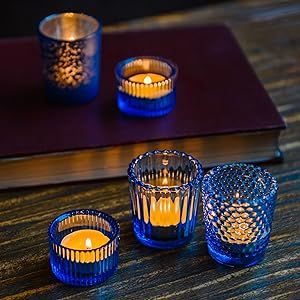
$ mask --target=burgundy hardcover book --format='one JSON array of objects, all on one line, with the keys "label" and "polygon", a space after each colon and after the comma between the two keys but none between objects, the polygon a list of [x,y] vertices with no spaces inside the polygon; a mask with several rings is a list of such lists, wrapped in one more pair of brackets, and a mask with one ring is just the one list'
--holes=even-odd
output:
[{"label": "burgundy hardcover book", "polygon": [[[190,28],[103,34],[101,76],[101,92],[93,102],[80,106],[68,106],[49,104],[43,91],[42,71],[39,44],[35,38],[7,39],[0,41],[0,58],[1,62],[0,85],[1,104],[0,117],[0,188],[120,176],[125,175],[128,164],[135,155],[155,147],[164,148],[175,147],[181,150],[190,152],[199,158],[205,166],[232,161],[264,161],[279,157],[278,140],[279,132],[285,125],[275,106],[258,79],[229,29],[224,26],[206,26]],[[177,103],[174,111],[164,117],[151,119],[126,117],[118,111],[115,95],[116,91],[114,68],[118,61],[128,57],[142,55],[151,55],[167,57],[179,66],[179,75],[177,85]]]}]

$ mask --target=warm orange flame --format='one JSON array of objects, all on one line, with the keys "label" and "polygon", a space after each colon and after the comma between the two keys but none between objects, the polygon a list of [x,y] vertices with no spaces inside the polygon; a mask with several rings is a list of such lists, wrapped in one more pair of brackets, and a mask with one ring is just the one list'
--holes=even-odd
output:
[{"label": "warm orange flame", "polygon": [[162,184],[163,186],[167,186],[168,184],[168,177],[163,177],[162,180]]},{"label": "warm orange flame", "polygon": [[92,249],[92,242],[90,238],[87,238],[85,242],[86,249],[88,250]]},{"label": "warm orange flame", "polygon": [[145,76],[144,80],[143,80],[145,84],[151,84],[152,82],[152,78],[148,75],[146,76]]}]

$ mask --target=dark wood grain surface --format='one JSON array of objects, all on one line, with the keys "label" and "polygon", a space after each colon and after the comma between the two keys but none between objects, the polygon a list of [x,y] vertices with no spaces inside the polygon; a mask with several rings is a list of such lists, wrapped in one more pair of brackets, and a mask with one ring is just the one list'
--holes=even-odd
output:
[{"label": "dark wood grain surface", "polygon": [[[254,1],[234,1],[185,12],[139,20],[106,28],[107,31],[178,26],[185,26],[195,24],[224,22],[231,27],[260,78],[287,122],[288,128],[282,136],[280,144],[285,156],[285,163],[265,166],[278,178],[280,189],[273,225],[271,241],[264,261],[256,266],[244,269],[232,269],[217,264],[208,255],[205,242],[203,225],[199,221],[193,241],[184,248],[178,250],[164,251],[151,250],[139,244],[135,239],[132,232],[126,179],[122,179],[51,187],[42,187],[23,190],[1,192],[0,197],[0,297],[6,299],[167,299],[300,299],[300,165],[300,1],[291,1],[258,0]],[[119,269],[116,274],[101,286],[83,289],[66,286],[56,280],[50,272],[48,260],[47,228],[50,221],[61,212],[77,208],[93,208],[106,211],[119,220],[121,227],[121,245]]]}]

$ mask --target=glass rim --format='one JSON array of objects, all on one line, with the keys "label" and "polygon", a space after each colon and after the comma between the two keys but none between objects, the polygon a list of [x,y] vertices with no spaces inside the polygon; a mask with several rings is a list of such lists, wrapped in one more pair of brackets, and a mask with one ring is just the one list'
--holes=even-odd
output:
[{"label": "glass rim", "polygon": [[[177,192],[185,190],[189,187],[192,187],[201,182],[204,173],[203,168],[200,162],[192,156],[184,152],[175,150],[153,150],[140,155],[134,159],[132,161],[129,165],[127,173],[128,173],[128,177],[130,181],[137,185],[147,189],[155,190],[157,192],[165,191],[166,189],[172,192]],[[156,186],[145,182],[139,179],[136,174],[135,170],[134,170],[138,162],[147,157],[156,155],[159,154],[167,154],[165,155],[173,154],[179,157],[187,157],[189,161],[195,166],[196,170],[196,174],[192,180],[187,183],[181,184],[182,185],[167,187],[169,186]]]},{"label": "glass rim", "polygon": [[[114,71],[116,77],[119,81],[123,80],[128,81],[128,78],[124,76],[122,72],[124,67],[128,64],[135,61],[140,60],[147,59],[165,63],[166,64],[171,68],[171,74],[165,79],[156,82],[157,84],[160,83],[164,82],[168,80],[174,81],[176,79],[178,72],[178,68],[177,64],[176,64],[170,60],[162,57],[157,56],[153,56],[149,55],[151,56],[136,56],[127,58],[117,63],[117,64]],[[147,84],[141,83],[134,83],[136,84],[145,85]]]},{"label": "glass rim", "polygon": [[[255,202],[271,198],[276,195],[279,187],[277,180],[269,171],[259,166],[251,164],[243,163],[232,163],[230,164],[226,164],[217,166],[213,168],[208,172],[204,176],[201,187],[201,191],[203,196],[210,195],[210,196],[218,194],[219,189],[213,189],[209,190],[211,187],[211,182],[212,176],[219,172],[228,168],[234,167],[238,167],[242,170],[250,167],[254,168],[256,172],[261,172],[262,176],[267,176],[271,178],[271,184],[261,195],[253,197],[242,197],[238,199],[243,200],[247,199],[252,201],[250,202]],[[229,198],[233,198],[232,196]]]},{"label": "glass rim", "polygon": [[[83,13],[69,12],[64,12],[62,13],[57,13],[51,14],[41,19],[38,25],[38,32],[43,36],[47,38],[55,41],[64,42],[70,42],[70,43],[79,41],[87,38],[93,35],[99,31],[101,27],[101,25],[99,21],[95,18],[89,15]],[[89,32],[85,35],[77,39],[71,40],[66,39],[62,38],[57,38],[47,34],[42,30],[42,27],[48,22],[56,18],[58,18],[67,15],[75,15],[78,17],[83,18],[87,20],[90,20],[92,24],[93,22],[95,28]]]},{"label": "glass rim", "polygon": [[[54,244],[62,248],[70,250],[82,252],[87,253],[91,253],[106,247],[109,245],[114,243],[116,239],[118,239],[120,235],[120,226],[116,219],[115,219],[110,215],[104,212],[98,210],[92,209],[75,209],[77,210],[72,210],[65,212],[64,212],[59,215],[53,220],[51,222],[48,228],[48,233],[49,241]],[[57,230],[54,226],[58,224],[65,219],[75,215],[95,215],[102,218],[106,221],[112,226],[115,231],[115,232],[111,238],[103,245],[99,247],[85,250],[80,250],[74,249],[61,245],[61,242],[58,242],[56,238],[54,236],[54,230]]]}]

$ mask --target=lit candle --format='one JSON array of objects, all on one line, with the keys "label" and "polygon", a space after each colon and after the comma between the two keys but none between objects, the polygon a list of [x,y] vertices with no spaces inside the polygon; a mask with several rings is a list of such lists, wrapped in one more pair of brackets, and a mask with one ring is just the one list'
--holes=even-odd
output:
[{"label": "lit candle", "polygon": [[129,77],[128,80],[134,83],[136,83],[143,84],[138,88],[137,86],[137,90],[139,90],[140,96],[147,98],[147,97],[152,98],[160,97],[164,92],[158,88],[163,85],[163,84],[166,79],[166,77],[162,75],[154,73],[143,73],[141,74],[136,74],[132,76]]},{"label": "lit candle", "polygon": [[127,78],[129,84],[125,85],[125,92],[132,93],[139,97],[144,98],[154,99],[162,97],[166,94],[164,87],[168,87],[170,83],[166,78],[166,77],[160,74],[154,73],[139,73],[131,76]]},{"label": "lit candle", "polygon": [[233,163],[226,165],[218,166],[210,170],[204,177],[202,184],[202,192],[205,232],[209,254],[218,262],[224,264],[231,266],[247,267],[255,265],[263,259],[269,241],[272,225],[272,218],[275,206],[278,188],[277,180],[266,170],[254,165],[241,163]]},{"label": "lit candle", "polygon": [[55,218],[51,223],[49,227],[50,264],[52,271],[57,278],[68,284],[80,286],[88,286],[97,284],[102,282],[112,275],[118,264],[119,242],[119,226],[116,220],[106,213],[97,210],[85,209],[79,209],[63,213]]},{"label": "lit candle", "polygon": [[99,21],[87,15],[76,13],[63,13],[51,15],[42,20],[39,26],[39,36],[41,45],[43,60],[43,71],[45,78],[45,82],[46,94],[50,100],[72,104],[84,103],[93,99],[97,96],[99,89],[99,72],[100,50],[100,41],[101,33]]},{"label": "lit candle", "polygon": [[[239,203],[233,203],[226,214],[227,219],[224,224],[228,230],[223,231],[224,235],[225,241],[229,241],[230,243],[243,244],[248,244],[256,240],[255,236],[258,229],[252,225],[254,220],[250,215],[250,214],[255,218],[256,214],[251,206],[247,203],[237,204]],[[238,191],[235,195],[235,198],[238,199],[241,197]]]},{"label": "lit candle", "polygon": [[184,245],[189,241],[193,233],[196,223],[200,189],[200,185],[203,175],[203,171],[199,162],[191,156],[185,153],[174,150],[154,150],[140,155],[131,162],[128,168],[128,175],[130,196],[132,212],[133,228],[136,238],[143,244],[147,246],[162,249],[170,249]]},{"label": "lit candle", "polygon": [[167,78],[164,76],[159,74],[153,73],[145,73],[141,74],[136,74],[132,76],[129,77],[128,80],[139,83],[149,84],[165,80]]},{"label": "lit candle", "polygon": [[109,240],[109,238],[101,232],[97,230],[89,229],[81,229],[83,230],[78,230],[71,233],[65,236],[61,242],[61,245],[67,248],[74,250],[90,250],[98,248],[106,244]]},{"label": "lit candle", "polygon": [[155,197],[151,197],[150,212],[150,221],[153,226],[160,226],[164,227],[171,226],[176,226],[180,221],[180,204],[179,197],[176,197],[173,202],[171,198],[166,190],[172,187],[179,186],[182,184],[180,180],[174,178],[166,177],[161,177],[159,178],[151,179],[148,183],[152,185],[162,187],[166,187],[165,193],[165,197],[161,197],[158,201]]},{"label": "lit candle", "polygon": [[151,117],[164,115],[172,111],[175,105],[175,82],[177,75],[177,67],[172,63],[166,59],[155,57],[138,57],[125,60],[118,64],[116,70],[116,75],[118,87],[117,97],[119,109],[125,113],[134,116],[138,116]]}]

